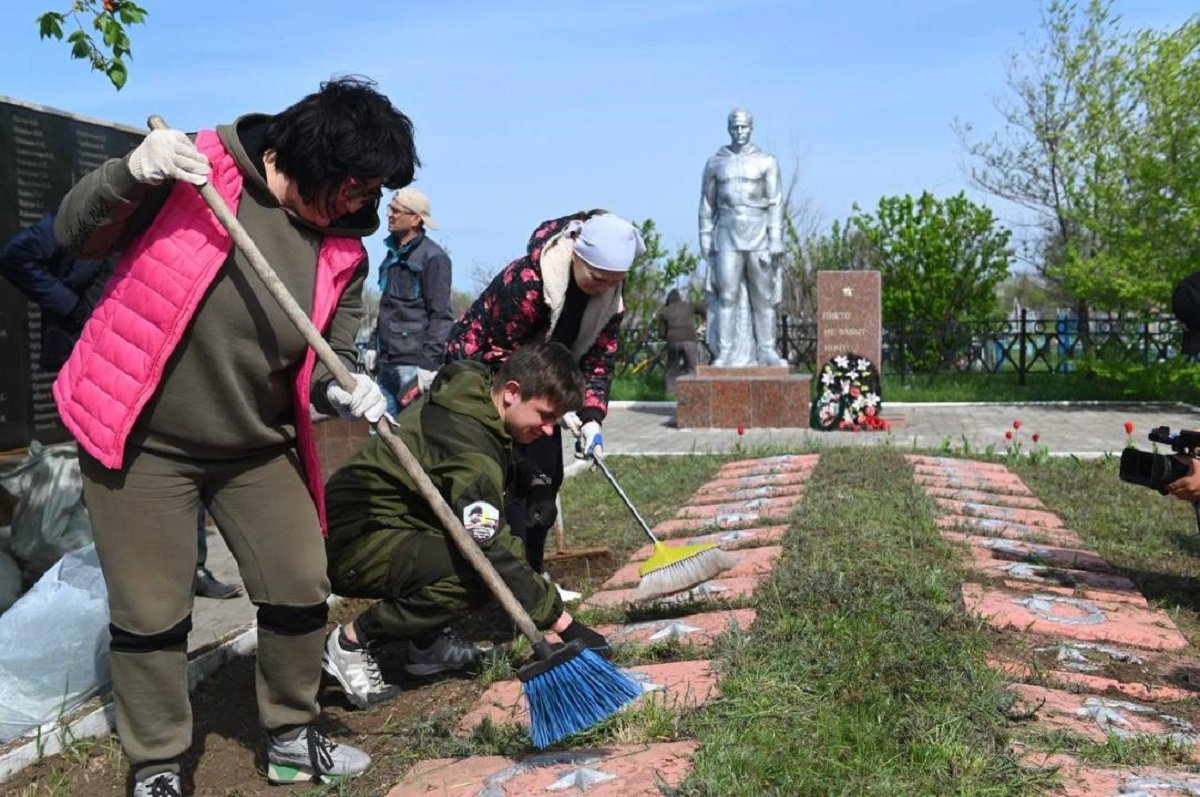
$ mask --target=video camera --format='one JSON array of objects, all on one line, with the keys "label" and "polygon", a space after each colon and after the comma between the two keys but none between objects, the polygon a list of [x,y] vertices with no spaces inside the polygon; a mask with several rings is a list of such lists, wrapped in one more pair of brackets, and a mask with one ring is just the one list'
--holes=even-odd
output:
[{"label": "video camera", "polygon": [[[1119,472],[1120,480],[1152,488],[1165,495],[1167,486],[1179,478],[1188,474],[1190,468],[1173,456],[1127,448],[1122,453]],[[1198,456],[1197,451],[1200,447],[1200,431],[1182,430],[1173,434],[1168,426],[1160,426],[1151,430],[1147,436],[1153,442],[1169,445],[1174,453],[1194,457]]]}]

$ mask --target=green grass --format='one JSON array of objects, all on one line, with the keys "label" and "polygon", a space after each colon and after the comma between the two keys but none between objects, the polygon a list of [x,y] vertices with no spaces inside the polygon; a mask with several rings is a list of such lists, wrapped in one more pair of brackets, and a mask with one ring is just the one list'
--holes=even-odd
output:
[{"label": "green grass", "polygon": [[[1150,379],[1135,371],[1107,377],[1088,372],[1057,373],[1035,372],[1027,375],[1027,384],[1021,386],[1014,371],[993,374],[909,374],[902,379],[898,373],[884,373],[882,383],[884,401],[926,402],[1121,401],[1200,401],[1200,393],[1194,386],[1163,378]],[[650,401],[673,400],[665,391],[662,372],[653,372],[642,377],[623,376],[614,380],[610,396],[611,400],[639,400]]]},{"label": "green grass", "polygon": [[1027,374],[1026,385],[1019,385],[1017,375],[1012,372],[994,374],[908,375],[903,382],[897,374],[883,374],[884,401],[927,402],[970,401],[975,402],[1072,401],[1177,401],[1185,398],[1174,388],[1133,378],[1115,379],[1079,372],[1056,374],[1042,372]]},{"label": "green grass", "polygon": [[784,558],[759,597],[759,619],[744,646],[723,650],[723,701],[700,714],[693,724],[702,747],[684,794],[1011,795],[1030,793],[1035,775],[1022,771],[1008,750],[1008,698],[998,675],[986,666],[987,636],[959,610],[956,589],[963,579],[951,550],[934,529],[931,503],[914,486],[907,466],[895,451],[849,449],[825,451],[786,541]]},{"label": "green grass", "polygon": [[[713,655],[722,674],[723,700],[678,719],[638,714],[609,722],[572,742],[598,744],[627,740],[693,738],[702,743],[693,774],[677,795],[1013,795],[1037,793],[1053,784],[1055,774],[1021,769],[1009,746],[1016,739],[1050,752],[1067,752],[1093,765],[1174,766],[1193,763],[1191,751],[1152,740],[1113,738],[1101,744],[1065,734],[1040,732],[1023,717],[986,657],[998,638],[960,610],[957,587],[971,576],[959,568],[956,550],[937,536],[931,502],[919,491],[897,450],[825,450],[804,501],[793,517],[782,562],[755,598],[760,618],[749,634],[725,634]],[[1193,643],[1200,642],[1200,538],[1190,506],[1118,480],[1116,458],[1085,461],[1030,456],[1002,458],[1091,547],[1135,581],[1155,606],[1166,610]],[[652,460],[613,459],[615,471],[651,523],[665,518],[722,459],[699,456]],[[606,541],[622,551],[640,545],[620,504],[596,475],[569,480],[565,492],[573,545]],[[1195,709],[1178,706],[1174,712],[1193,719]]]}]

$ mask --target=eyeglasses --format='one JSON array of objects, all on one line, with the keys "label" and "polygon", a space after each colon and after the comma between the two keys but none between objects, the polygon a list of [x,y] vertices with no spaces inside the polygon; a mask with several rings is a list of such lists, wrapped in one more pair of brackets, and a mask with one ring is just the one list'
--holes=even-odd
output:
[{"label": "eyeglasses", "polygon": [[342,189],[344,198],[351,202],[360,201],[364,204],[368,203],[377,205],[383,197],[382,182],[378,185],[370,187],[365,183],[354,177],[348,177]]}]

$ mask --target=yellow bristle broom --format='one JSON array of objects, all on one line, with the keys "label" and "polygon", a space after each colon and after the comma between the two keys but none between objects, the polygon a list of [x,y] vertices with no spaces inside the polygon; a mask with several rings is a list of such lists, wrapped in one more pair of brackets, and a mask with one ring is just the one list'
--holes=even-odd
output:
[{"label": "yellow bristle broom", "polygon": [[[594,462],[622,500],[653,545],[655,551],[639,568],[640,580],[636,595],[637,600],[645,600],[681,591],[700,584],[733,567],[739,559],[714,543],[667,546],[657,538],[619,484],[601,455],[590,454],[588,458]],[[567,425],[578,439],[580,433],[579,424],[568,421]]]}]

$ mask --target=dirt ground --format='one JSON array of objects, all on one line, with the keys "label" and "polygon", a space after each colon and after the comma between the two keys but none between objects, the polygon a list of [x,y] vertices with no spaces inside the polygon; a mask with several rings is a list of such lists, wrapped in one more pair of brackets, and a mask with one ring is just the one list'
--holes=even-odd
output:
[{"label": "dirt ground", "polygon": [[[194,736],[192,746],[184,761],[185,793],[209,797],[232,797],[337,794],[336,788],[270,786],[265,780],[262,753],[263,738],[254,701],[254,657],[241,657],[212,676],[193,693]],[[319,698],[324,710],[319,724],[333,739],[358,746],[373,757],[372,769],[353,784],[353,795],[384,795],[414,762],[403,755],[405,740],[400,726],[411,725],[411,719],[464,713],[482,691],[476,676],[470,674],[434,680],[413,678],[404,673],[401,646],[380,655],[384,677],[405,687],[399,697],[364,711],[353,710],[336,687],[324,684]],[[4,794],[16,797],[62,797],[69,794],[93,797],[124,797],[129,791],[127,767],[114,737],[98,740],[81,740],[65,751],[21,772],[3,785]],[[578,586],[580,576],[592,582],[607,577],[617,566],[609,557],[586,560],[562,560],[549,566],[556,579],[567,586]],[[481,641],[504,642],[512,626],[498,613],[486,612],[455,628],[466,637]],[[369,603],[365,601],[342,601],[331,614],[331,620],[340,622],[354,616]]]}]

